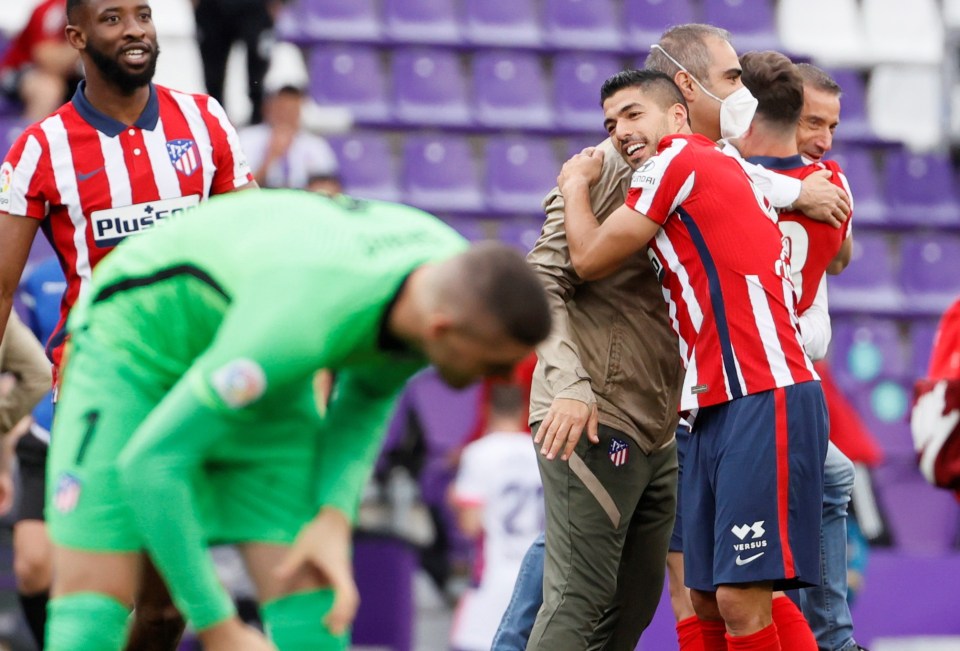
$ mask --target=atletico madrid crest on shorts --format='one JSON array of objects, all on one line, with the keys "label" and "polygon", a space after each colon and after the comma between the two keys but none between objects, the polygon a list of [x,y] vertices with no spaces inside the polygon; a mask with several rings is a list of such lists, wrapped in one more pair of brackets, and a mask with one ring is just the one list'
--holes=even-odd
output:
[{"label": "atletico madrid crest on shorts", "polygon": [[628,459],[629,446],[626,442],[618,438],[612,438],[609,448],[608,454],[614,466],[619,467],[625,464]]},{"label": "atletico madrid crest on shorts", "polygon": [[186,176],[190,176],[199,166],[199,161],[197,149],[195,141],[191,139],[179,139],[168,141],[166,145],[169,157],[174,167]]},{"label": "atletico madrid crest on shorts", "polygon": [[68,473],[63,473],[58,479],[55,491],[54,500],[54,507],[61,513],[65,514],[74,510],[78,503],[81,491],[81,480],[75,476]]}]

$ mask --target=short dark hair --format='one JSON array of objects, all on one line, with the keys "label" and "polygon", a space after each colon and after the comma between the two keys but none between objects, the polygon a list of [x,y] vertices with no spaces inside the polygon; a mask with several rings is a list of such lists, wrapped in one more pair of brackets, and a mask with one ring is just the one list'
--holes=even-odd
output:
[{"label": "short dark hair", "polygon": [[537,345],[549,335],[552,324],[550,309],[542,282],[520,253],[504,243],[493,241],[483,241],[474,245],[464,254],[466,291],[472,293],[479,303],[503,328],[506,333],[519,343],[532,346]]},{"label": "short dark hair", "polygon": [[662,109],[666,109],[675,104],[681,104],[686,108],[686,102],[680,90],[669,76],[657,71],[647,70],[627,69],[614,74],[603,82],[600,92],[600,101],[601,105],[610,97],[619,91],[627,88],[636,87],[651,95]]},{"label": "short dark hair", "polygon": [[511,382],[493,382],[489,388],[488,405],[490,416],[497,416],[510,417],[520,415],[525,407],[524,392],[520,386]]},{"label": "short dark hair", "polygon": [[842,88],[825,70],[809,63],[800,63],[795,65],[804,83],[814,88],[828,93],[834,95],[839,98],[842,94]]},{"label": "short dark hair", "polygon": [[[689,23],[668,28],[662,35],[658,43],[667,53],[685,67],[687,71],[703,83],[707,83],[711,58],[706,42],[708,37],[714,37],[728,42],[732,39],[729,31],[709,24]],[[653,47],[645,62],[645,69],[654,70],[667,74],[672,78],[680,69],[660,50]]]},{"label": "short dark hair", "polygon": [[794,63],[783,54],[773,51],[754,51],[743,54],[740,58],[743,84],[758,101],[757,115],[771,123],[783,126],[793,126],[797,124],[803,109],[803,80]]},{"label": "short dark hair", "polygon": [[76,13],[81,8],[87,4],[88,0],[66,0],[66,12],[68,20],[71,24],[75,24],[77,17]]}]

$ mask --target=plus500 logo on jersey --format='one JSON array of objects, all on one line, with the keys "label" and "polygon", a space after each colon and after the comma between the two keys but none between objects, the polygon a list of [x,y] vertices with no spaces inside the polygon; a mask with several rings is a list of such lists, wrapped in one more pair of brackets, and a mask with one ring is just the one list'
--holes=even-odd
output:
[{"label": "plus500 logo on jersey", "polygon": [[150,228],[158,222],[182,213],[199,205],[200,201],[199,195],[179,197],[92,212],[91,218],[94,240],[99,248],[106,248],[116,246],[127,236]]}]

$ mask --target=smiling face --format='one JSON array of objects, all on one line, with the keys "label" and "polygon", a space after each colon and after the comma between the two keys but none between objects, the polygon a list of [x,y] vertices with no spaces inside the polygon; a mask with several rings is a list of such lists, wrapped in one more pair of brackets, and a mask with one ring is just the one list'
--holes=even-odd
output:
[{"label": "smiling face", "polygon": [[804,103],[797,130],[797,144],[801,154],[810,160],[817,162],[832,149],[832,140],[840,118],[840,98],[838,94],[826,91],[805,83],[804,90]]},{"label": "smiling face", "polygon": [[630,86],[617,91],[603,102],[604,118],[604,126],[617,150],[631,168],[635,170],[655,154],[660,140],[667,135],[679,133],[686,122],[686,109],[680,104],[674,104],[664,107],[656,96],[656,91],[650,92],[638,86]]},{"label": "smiling face", "polygon": [[154,76],[159,50],[150,4],[142,0],[90,0],[73,13],[67,34],[71,44],[81,52],[89,77],[91,64],[98,74],[125,94],[129,94],[149,83]]}]

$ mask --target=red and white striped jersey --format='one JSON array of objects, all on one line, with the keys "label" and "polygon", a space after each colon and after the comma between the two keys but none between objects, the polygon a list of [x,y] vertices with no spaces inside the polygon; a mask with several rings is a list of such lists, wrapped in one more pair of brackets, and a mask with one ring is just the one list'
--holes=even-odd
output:
[{"label": "red and white striped jersey", "polygon": [[[852,235],[850,218],[838,229],[825,223],[812,220],[799,211],[784,211],[779,214],[779,225],[788,249],[795,288],[798,300],[797,313],[802,315],[813,303],[819,286],[827,268],[839,251],[844,240]],[[808,163],[799,155],[781,158],[775,157],[752,157],[746,160],[784,175],[803,180],[816,171],[827,170],[832,172],[831,181],[846,192],[852,203],[852,194],[843,171],[835,161]]]},{"label": "red and white striped jersey", "polygon": [[147,229],[160,220],[192,208],[212,195],[227,192],[251,182],[253,177],[240,148],[237,134],[219,103],[209,96],[183,93],[152,84],[149,102],[134,126],[125,125],[95,109],[85,97],[83,82],[71,101],[45,119],[27,128],[8,153],[0,169],[0,211],[42,221],[41,227],[59,257],[68,284],[61,306],[61,320],[48,345],[55,365],[59,365],[66,315],[89,284],[92,269],[125,236]]},{"label": "red and white striped jersey", "polygon": [[772,209],[736,160],[720,152],[714,143],[702,136],[672,135],[661,140],[657,153],[634,173],[626,204],[661,225],[647,252],[662,282],[672,324],[679,337],[680,350],[686,369],[680,408],[686,410],[720,404],[743,396],[817,379],[800,337],[788,256]]}]

